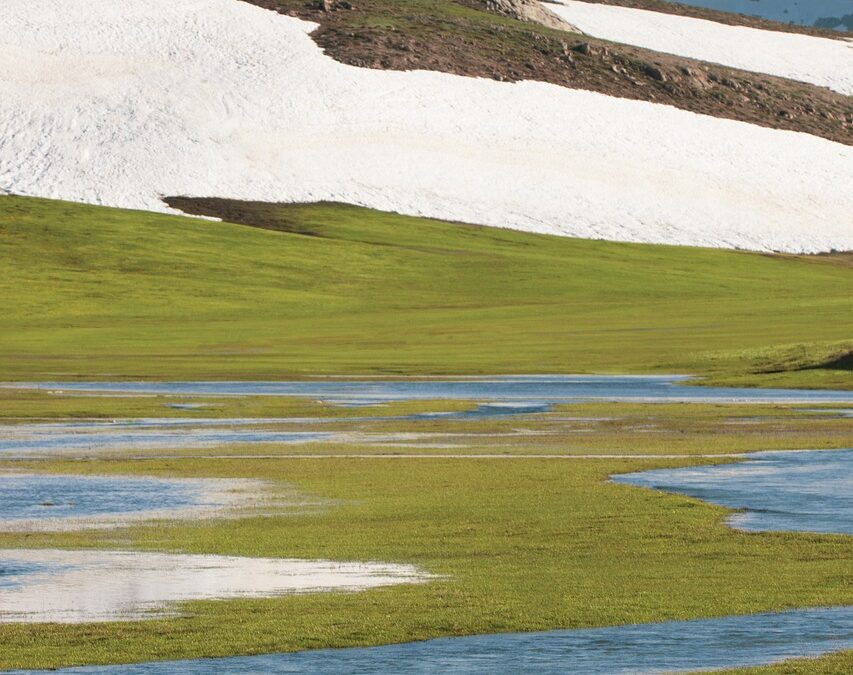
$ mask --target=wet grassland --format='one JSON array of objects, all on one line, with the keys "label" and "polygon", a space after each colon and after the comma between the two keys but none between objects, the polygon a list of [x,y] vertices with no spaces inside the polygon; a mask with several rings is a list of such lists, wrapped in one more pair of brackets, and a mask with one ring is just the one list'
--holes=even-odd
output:
[{"label": "wet grassland", "polygon": [[[725,525],[728,510],[690,498],[609,482],[610,475],[653,469],[740,460],[735,454],[759,449],[847,448],[853,423],[844,406],[669,404],[598,403],[557,407],[549,412],[482,418],[404,418],[415,412],[457,412],[477,406],[471,401],[408,402],[349,409],[308,400],[263,397],[216,398],[202,414],[247,417],[321,416],[357,439],[347,443],[161,450],[129,456],[116,451],[1,462],[4,470],[82,475],[261,479],[286,495],[301,494],[312,507],[223,519],[139,523],[115,530],[0,533],[2,548],[92,548],[415,564],[438,577],[424,584],[403,585],[357,593],[318,593],[262,599],[194,602],[181,606],[179,616],[149,621],[75,625],[0,625],[0,667],[35,667],[256,653],[401,642],[439,636],[597,626],[715,616],[851,603],[850,568],[853,546],[848,536],[780,532],[746,533]],[[17,391],[0,394],[15,405],[8,422],[20,424],[46,418],[150,415],[171,409],[172,397],[126,398],[63,396]],[[844,654],[766,672],[841,672],[851,663]],[[416,434],[404,444],[360,442],[361,433]]]}]

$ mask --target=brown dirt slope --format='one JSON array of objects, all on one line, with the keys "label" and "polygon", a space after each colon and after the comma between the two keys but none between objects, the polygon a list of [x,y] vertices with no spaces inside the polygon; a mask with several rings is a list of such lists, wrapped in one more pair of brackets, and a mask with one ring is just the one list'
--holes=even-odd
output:
[{"label": "brown dirt slope", "polygon": [[256,5],[319,23],[313,37],[326,53],[344,63],[362,67],[399,70],[425,69],[504,81],[539,80],[566,87],[590,90],[620,97],[667,104],[694,112],[753,123],[761,126],[800,131],[853,146],[853,98],[823,88],[599,40],[503,16],[484,9],[486,0],[358,0],[329,0],[325,11],[320,0],[243,0]]},{"label": "brown dirt slope", "polygon": [[220,219],[226,222],[264,229],[322,238],[324,235],[320,232],[306,227],[299,218],[288,219],[288,210],[300,208],[301,204],[287,204],[253,201],[246,201],[218,198],[175,196],[167,196],[162,199],[169,207],[179,210],[186,214]]}]

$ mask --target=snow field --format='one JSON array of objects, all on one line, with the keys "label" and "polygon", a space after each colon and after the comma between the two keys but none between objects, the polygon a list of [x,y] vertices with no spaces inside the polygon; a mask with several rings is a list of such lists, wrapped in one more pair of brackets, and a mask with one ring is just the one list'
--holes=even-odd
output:
[{"label": "snow field", "polygon": [[844,188],[853,176],[853,148],[819,138],[699,115],[665,106],[532,82],[510,84],[430,72],[393,72],[352,68],[326,57],[308,36],[314,25],[232,0],[137,0],[129,4],[104,0],[6,0],[0,26],[0,191],[166,212],[163,195],[213,196],[270,201],[340,201],[405,213],[575,237],[802,252],[853,248],[853,193]]},{"label": "snow field", "polygon": [[652,11],[571,0],[559,0],[553,3],[543,3],[551,11],[591,36],[653,50],[725,65],[730,67],[787,78],[826,87],[846,95],[853,95],[853,41],[816,37],[802,34],[771,31]]}]

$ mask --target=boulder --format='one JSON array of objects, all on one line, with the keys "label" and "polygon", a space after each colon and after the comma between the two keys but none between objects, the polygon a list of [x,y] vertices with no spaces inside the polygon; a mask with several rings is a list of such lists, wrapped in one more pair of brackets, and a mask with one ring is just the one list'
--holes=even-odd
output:
[{"label": "boulder", "polygon": [[576,27],[554,14],[537,0],[483,0],[486,9],[505,16],[528,22],[537,23],[553,28],[581,33]]}]

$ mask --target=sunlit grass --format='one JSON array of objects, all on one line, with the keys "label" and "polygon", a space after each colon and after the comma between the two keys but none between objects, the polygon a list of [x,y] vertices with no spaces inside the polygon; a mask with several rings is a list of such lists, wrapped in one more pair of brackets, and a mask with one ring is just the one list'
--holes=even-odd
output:
[{"label": "sunlit grass", "polygon": [[[7,299],[0,322],[0,379],[276,379],[322,374],[439,374],[622,372],[692,372],[749,384],[781,383],[787,386],[851,387],[850,371],[817,369],[821,355],[849,349],[850,327],[842,318],[853,314],[853,274],[850,267],[826,260],[696,248],[622,244],[545,236],[407,217],[341,205],[262,207],[265,220],[280,218],[283,227],[313,233],[308,235],[153,214],[7,196],[0,198],[0,297]],[[765,372],[770,362],[794,369],[782,377]],[[818,356],[793,361],[786,356],[803,352]]]},{"label": "sunlit grass", "polygon": [[612,473],[693,463],[697,460],[512,460],[409,460],[328,458],[319,460],[206,459],[84,462],[55,461],[35,467],[59,472],[262,478],[330,502],[329,508],[293,515],[135,527],[128,530],[80,533],[0,534],[0,546],[45,546],[119,548],[262,556],[410,562],[443,577],[424,585],[395,587],[356,594],[318,594],[262,600],[205,602],[188,605],[182,618],[130,623],[77,626],[0,626],[0,667],[37,666],[270,652],[317,647],[378,644],[446,635],[567,628],[726,615],[853,602],[848,576],[853,544],[848,536],[737,532],[723,525],[726,510],[690,499],[606,482]]}]

